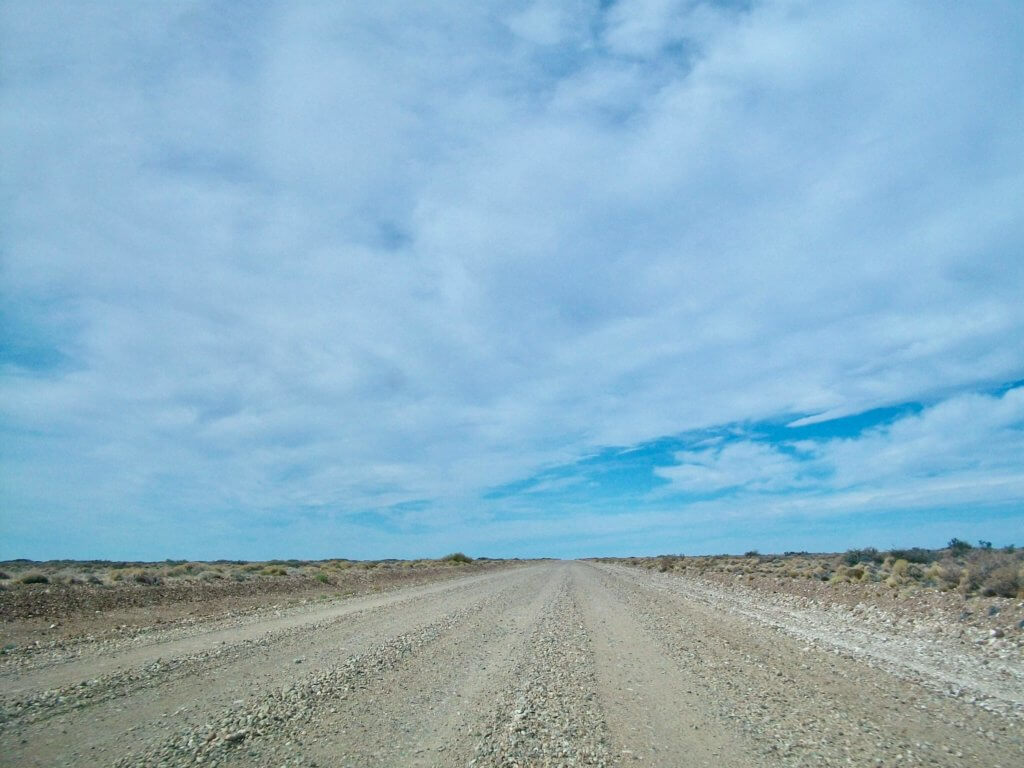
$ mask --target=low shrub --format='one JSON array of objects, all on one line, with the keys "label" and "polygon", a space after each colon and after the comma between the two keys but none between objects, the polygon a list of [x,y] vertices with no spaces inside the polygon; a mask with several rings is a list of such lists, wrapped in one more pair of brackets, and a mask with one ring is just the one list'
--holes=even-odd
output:
[{"label": "low shrub", "polygon": [[661,572],[667,572],[673,570],[682,559],[681,557],[672,555],[662,555],[657,558],[657,569]]},{"label": "low shrub", "polygon": [[888,554],[896,560],[904,560],[911,563],[929,564],[933,562],[937,559],[937,555],[934,551],[916,547],[908,549],[891,549]]},{"label": "low shrub", "polygon": [[981,594],[987,596],[995,596],[1013,598],[1018,596],[1024,587],[1024,583],[1021,579],[1021,572],[1024,568],[1018,569],[1014,564],[1006,564],[992,570],[984,576],[980,586]]},{"label": "low shrub", "polygon": [[9,579],[12,577],[7,572],[1,571],[0,572],[0,580],[4,580]]},{"label": "low shrub", "polygon": [[278,566],[267,566],[262,569],[261,574],[268,576],[283,576],[287,575],[287,571],[284,567]]},{"label": "low shrub", "polygon": [[829,581],[832,575],[831,569],[820,563],[810,574],[812,577],[822,581]]},{"label": "low shrub", "polygon": [[859,583],[871,580],[871,574],[863,564],[859,564],[852,566],[840,565],[830,579],[834,583],[840,583],[844,582],[855,583]]},{"label": "low shrub", "polygon": [[473,559],[461,552],[456,552],[445,556],[440,559],[444,562],[465,563],[469,563],[473,562]]},{"label": "low shrub", "polygon": [[18,580],[22,584],[49,584],[49,578],[44,574],[36,572],[32,572],[24,575]]},{"label": "low shrub", "polygon": [[948,542],[947,547],[954,555],[961,556],[973,548],[971,544],[964,540],[954,537]]},{"label": "low shrub", "polygon": [[1024,558],[1016,554],[987,548],[980,548],[969,551],[964,558],[965,562],[960,581],[960,589],[966,593],[979,592],[983,595],[991,596],[1015,597],[1024,586],[1020,572],[1024,567]]},{"label": "low shrub", "polygon": [[874,546],[861,549],[852,549],[847,551],[843,557],[843,562],[849,566],[854,566],[861,562],[876,563],[882,563],[884,558],[880,552]]}]

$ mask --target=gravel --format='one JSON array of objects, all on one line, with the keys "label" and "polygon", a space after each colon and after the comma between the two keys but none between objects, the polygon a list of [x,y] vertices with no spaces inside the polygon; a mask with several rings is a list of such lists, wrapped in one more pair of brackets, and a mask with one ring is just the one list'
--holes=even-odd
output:
[{"label": "gravel", "polygon": [[372,689],[369,680],[400,664],[403,660],[465,619],[468,614],[481,609],[479,604],[474,607],[457,611],[423,628],[383,641],[370,652],[350,657],[338,666],[316,671],[283,688],[270,691],[263,696],[226,713],[216,722],[182,731],[143,753],[118,760],[115,764],[118,768],[192,765],[198,763],[215,763],[229,751],[240,747],[243,742],[266,741],[260,745],[264,752],[277,752],[282,744],[290,752],[297,752],[314,720],[329,711],[332,703]]},{"label": "gravel", "polygon": [[516,667],[509,684],[502,692],[470,766],[606,766],[611,765],[607,732],[600,703],[595,693],[597,689],[590,639],[569,581],[563,581],[556,596],[531,635],[522,662]]},{"label": "gravel", "polygon": [[608,565],[548,562],[376,597],[294,607],[258,622],[217,619],[184,638],[158,633],[108,650],[87,648],[78,660],[38,668],[0,667],[5,698],[0,747],[6,766],[239,766],[632,766],[754,768],[765,766],[981,766],[999,768],[1024,765],[1022,666],[1013,632],[979,638],[917,631],[929,621],[919,615],[909,624],[898,613],[867,604],[838,606],[790,595]]},{"label": "gravel", "polygon": [[660,589],[671,591],[690,602],[708,606],[779,630],[813,646],[859,658],[874,666],[883,666],[893,675],[925,685],[942,694],[965,698],[977,706],[1019,716],[1024,715],[1024,638],[1018,633],[1010,639],[1002,629],[965,628],[950,633],[948,621],[920,616],[902,616],[879,606],[865,603],[822,605],[815,601],[785,593],[769,594],[740,586],[724,586],[700,578],[653,574],[648,577]]},{"label": "gravel", "polygon": [[[628,608],[635,622],[651,635],[690,677],[701,707],[766,749],[774,764],[808,766],[837,765],[963,765],[1010,766],[1024,763],[1019,712],[1012,706],[993,707],[991,700],[951,694],[913,671],[918,646],[910,645],[910,657],[897,664],[904,643],[896,643],[886,659],[846,650],[846,625],[828,622],[832,613],[804,614],[783,625],[770,599],[751,589],[743,601],[742,586],[724,593],[687,576],[639,574],[622,567],[600,566],[601,584]],[[987,667],[982,657],[959,669],[969,679],[970,669]],[[810,643],[806,635],[831,626],[831,632]]]}]

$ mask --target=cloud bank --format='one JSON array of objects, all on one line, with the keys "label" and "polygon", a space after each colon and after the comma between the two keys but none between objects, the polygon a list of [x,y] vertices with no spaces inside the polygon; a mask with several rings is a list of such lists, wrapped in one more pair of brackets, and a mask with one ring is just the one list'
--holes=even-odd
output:
[{"label": "cloud bank", "polygon": [[[1,556],[217,556],[437,554],[466,544],[488,552],[569,554],[632,530],[636,549],[694,536],[724,549],[748,542],[711,531],[708,504],[785,529],[811,510],[844,519],[883,509],[887,535],[912,527],[912,509],[972,526],[980,508],[997,509],[1004,531],[1024,533],[1018,389],[1024,366],[1024,220],[1018,215],[1024,188],[1023,10],[1017,3],[991,3],[983,9],[910,2],[858,3],[567,2],[514,4],[263,4],[257,12],[213,1],[164,5],[7,3],[0,12],[0,135],[3,147],[0,301]],[[561,473],[559,502],[527,490],[554,468],[703,431],[723,439],[713,450],[684,444],[622,488]],[[908,402],[924,410],[848,439],[760,441],[729,425],[791,423],[793,430]],[[496,499],[494,488],[524,489]]]}]

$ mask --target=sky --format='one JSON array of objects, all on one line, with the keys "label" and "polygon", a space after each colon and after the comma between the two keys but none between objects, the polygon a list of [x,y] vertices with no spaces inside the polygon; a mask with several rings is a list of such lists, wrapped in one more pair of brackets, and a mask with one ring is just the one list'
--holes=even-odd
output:
[{"label": "sky", "polygon": [[0,558],[364,558],[469,555],[533,557],[844,549],[857,546],[942,546],[950,537],[1024,545],[1024,3],[863,0],[859,2],[637,0],[506,2],[6,2],[0,13]]}]

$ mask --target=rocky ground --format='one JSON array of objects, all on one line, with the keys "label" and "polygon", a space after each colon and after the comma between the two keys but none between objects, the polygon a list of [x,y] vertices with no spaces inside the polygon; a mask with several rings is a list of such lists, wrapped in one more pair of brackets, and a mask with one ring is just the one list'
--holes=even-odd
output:
[{"label": "rocky ground", "polygon": [[1015,766],[1024,764],[1024,659],[1016,635],[973,637],[979,626],[963,633],[934,631],[921,614],[907,624],[897,606],[839,602],[673,573],[659,573],[612,564],[547,562],[481,572],[375,594],[315,600],[241,616],[209,616],[184,627],[152,627],[128,637],[83,639],[71,650],[0,656],[0,753],[11,766],[92,765],[345,766],[680,766]]},{"label": "rocky ground", "polygon": [[[230,627],[245,621],[258,622],[281,611],[306,610],[306,604],[387,591],[516,565],[515,561],[478,560],[474,562],[423,560],[419,561],[286,561],[294,564],[275,565],[264,563],[187,563],[175,566],[159,563],[96,564],[61,561],[42,563],[19,561],[1,563],[0,577],[0,653],[23,660],[27,656],[42,656],[46,662],[75,652],[79,645],[118,648],[137,639],[149,642],[155,636],[176,636],[196,629],[202,633],[218,622]],[[35,575],[43,583],[23,583]]]}]

